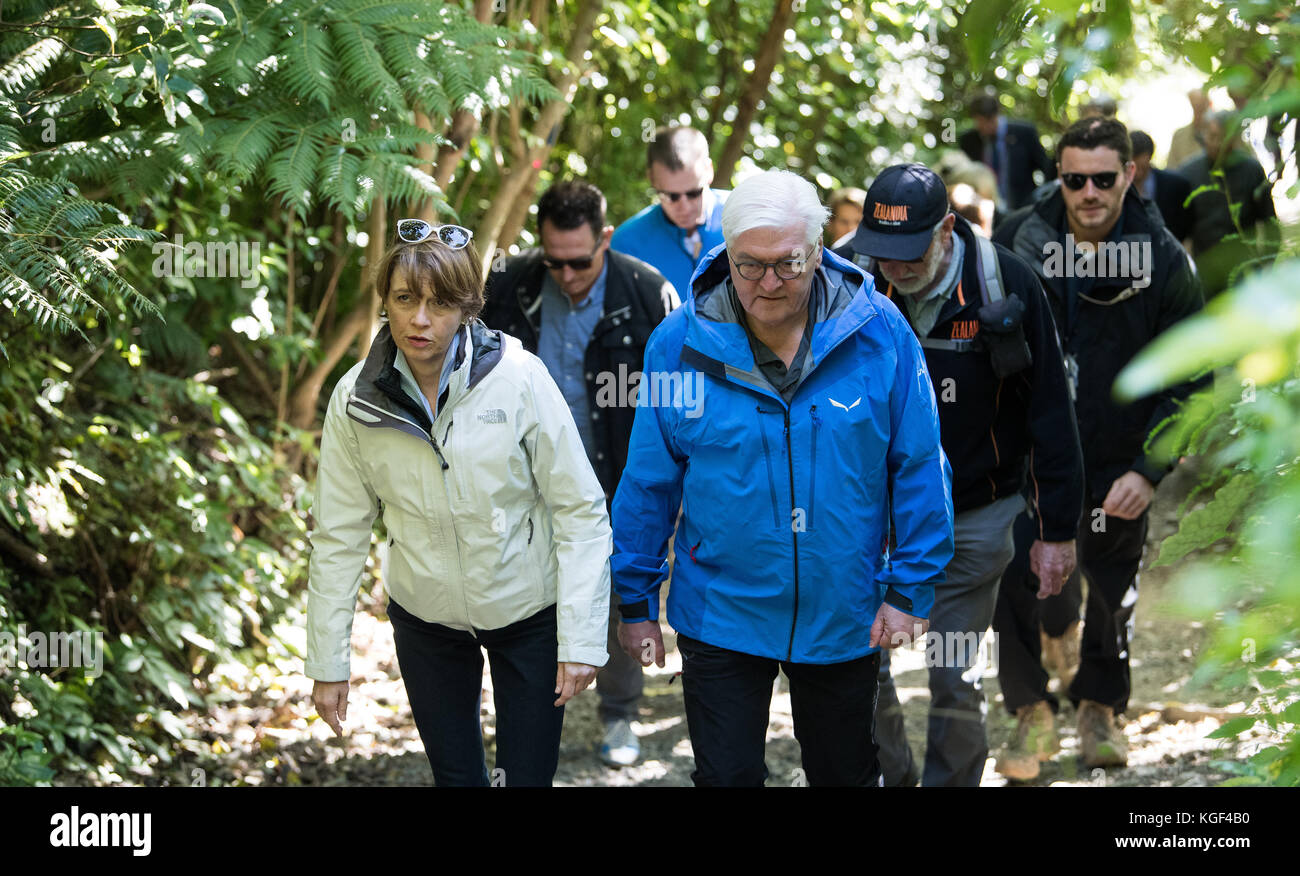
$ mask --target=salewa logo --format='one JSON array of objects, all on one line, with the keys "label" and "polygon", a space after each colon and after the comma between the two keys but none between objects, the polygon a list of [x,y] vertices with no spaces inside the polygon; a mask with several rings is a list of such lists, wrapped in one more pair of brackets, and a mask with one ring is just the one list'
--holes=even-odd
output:
[{"label": "salewa logo", "polygon": [[501,409],[489,409],[477,413],[477,417],[480,422],[487,424],[503,424],[507,422],[506,413]]},{"label": "salewa logo", "polygon": [[874,204],[873,218],[879,221],[899,223],[907,221],[909,209],[909,205],[891,205],[878,202]]},{"label": "salewa logo", "polygon": [[828,399],[832,405],[846,411],[850,411],[860,403],[861,398],[859,396],[853,403],[847,406],[831,398]]}]

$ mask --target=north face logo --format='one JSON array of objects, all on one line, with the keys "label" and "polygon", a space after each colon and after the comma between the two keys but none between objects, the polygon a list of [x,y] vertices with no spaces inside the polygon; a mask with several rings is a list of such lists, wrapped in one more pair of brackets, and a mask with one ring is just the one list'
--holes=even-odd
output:
[{"label": "north face logo", "polygon": [[501,409],[489,409],[477,413],[477,417],[480,422],[487,424],[503,424],[507,422],[506,413]]}]

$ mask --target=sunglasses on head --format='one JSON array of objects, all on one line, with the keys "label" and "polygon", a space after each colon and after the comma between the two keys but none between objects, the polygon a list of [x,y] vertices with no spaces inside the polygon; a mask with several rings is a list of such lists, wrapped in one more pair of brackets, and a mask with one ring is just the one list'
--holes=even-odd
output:
[{"label": "sunglasses on head", "polygon": [[683,192],[669,192],[656,190],[660,197],[668,200],[675,204],[679,199],[684,197],[692,201],[700,198],[703,192],[703,188],[697,188]]},{"label": "sunglasses on head", "polygon": [[473,232],[466,228],[456,225],[433,225],[422,219],[399,219],[396,228],[398,237],[401,242],[415,244],[428,239],[436,233],[438,240],[452,250],[464,249],[473,237]]},{"label": "sunglasses on head", "polygon": [[1060,177],[1064,185],[1068,188],[1075,191],[1083,189],[1090,178],[1098,189],[1104,190],[1109,189],[1116,183],[1118,172],[1111,171],[1090,174],[1076,173],[1062,173]]}]

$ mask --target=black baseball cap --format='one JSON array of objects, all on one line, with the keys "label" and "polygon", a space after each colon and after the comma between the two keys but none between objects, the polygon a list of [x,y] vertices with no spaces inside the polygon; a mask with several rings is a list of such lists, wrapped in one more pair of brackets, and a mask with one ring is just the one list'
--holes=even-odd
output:
[{"label": "black baseball cap", "polygon": [[939,176],[922,163],[892,165],[879,174],[867,192],[862,220],[851,244],[855,251],[873,258],[902,261],[915,261],[920,259],[928,249],[934,228],[949,212],[949,202],[946,188]]}]

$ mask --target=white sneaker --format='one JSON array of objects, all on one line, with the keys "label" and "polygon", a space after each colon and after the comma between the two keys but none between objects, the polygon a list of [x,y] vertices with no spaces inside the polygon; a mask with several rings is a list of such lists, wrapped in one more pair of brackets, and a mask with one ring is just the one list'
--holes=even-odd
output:
[{"label": "white sneaker", "polygon": [[638,738],[633,731],[629,722],[623,719],[617,719],[606,724],[606,729],[599,753],[602,761],[610,767],[620,767],[633,765],[639,760],[641,752]]}]

